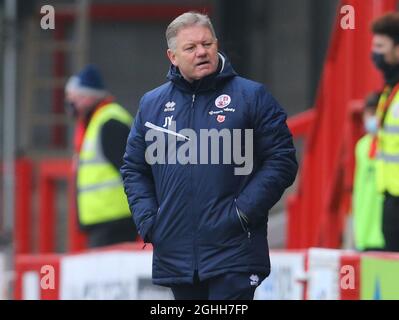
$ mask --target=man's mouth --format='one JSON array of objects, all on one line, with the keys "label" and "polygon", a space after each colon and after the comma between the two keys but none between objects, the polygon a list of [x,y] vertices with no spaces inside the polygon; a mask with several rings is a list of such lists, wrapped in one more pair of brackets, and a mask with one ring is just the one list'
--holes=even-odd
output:
[{"label": "man's mouth", "polygon": [[209,64],[209,61],[203,61],[201,62],[196,64],[197,67],[200,66],[204,65]]}]

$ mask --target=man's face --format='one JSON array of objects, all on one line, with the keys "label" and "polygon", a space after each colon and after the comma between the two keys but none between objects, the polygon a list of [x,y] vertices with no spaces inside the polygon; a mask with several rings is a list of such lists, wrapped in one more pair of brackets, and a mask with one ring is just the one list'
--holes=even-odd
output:
[{"label": "man's face", "polygon": [[375,117],[375,112],[370,108],[368,108],[366,107],[363,113],[363,121],[364,123],[368,121],[367,120],[373,117]]},{"label": "man's face", "polygon": [[92,108],[96,102],[97,98],[81,94],[72,90],[66,92],[66,101],[73,104],[76,109],[76,111],[80,117],[82,117],[86,115]]},{"label": "man's face", "polygon": [[394,44],[394,41],[389,36],[385,35],[376,34],[373,36],[372,43],[372,51],[379,54],[383,54],[385,62],[391,65],[399,64],[399,46]]},{"label": "man's face", "polygon": [[218,51],[217,40],[213,37],[211,32],[208,28],[201,26],[191,26],[180,30],[176,37],[176,49],[174,50],[168,49],[167,54],[172,64],[179,68],[180,72],[186,80],[190,82],[201,79],[206,76],[215,72],[218,65]]}]

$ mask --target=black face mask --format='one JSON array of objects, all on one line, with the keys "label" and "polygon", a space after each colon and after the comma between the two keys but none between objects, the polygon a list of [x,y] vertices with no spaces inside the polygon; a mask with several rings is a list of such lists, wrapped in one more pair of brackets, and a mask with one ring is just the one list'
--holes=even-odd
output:
[{"label": "black face mask", "polygon": [[399,66],[398,64],[392,65],[386,62],[384,54],[373,52],[372,53],[372,60],[374,64],[384,75],[384,77],[387,83],[391,82],[398,78],[399,74]]},{"label": "black face mask", "polygon": [[373,52],[372,53],[372,57],[371,57],[374,64],[378,69],[385,73],[385,72],[390,70],[392,66],[385,61],[385,57],[384,54]]}]

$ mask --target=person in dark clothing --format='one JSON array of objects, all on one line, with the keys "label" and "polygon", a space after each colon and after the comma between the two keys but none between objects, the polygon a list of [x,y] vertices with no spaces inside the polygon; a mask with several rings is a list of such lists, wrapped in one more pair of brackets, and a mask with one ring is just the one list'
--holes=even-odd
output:
[{"label": "person in dark clothing", "polygon": [[286,113],[262,84],[237,76],[226,56],[218,51],[217,40],[211,22],[206,15],[190,12],[177,17],[167,28],[168,56],[172,64],[168,76],[169,82],[145,94],[141,100],[135,122],[131,129],[121,170],[128,201],[138,230],[145,242],[151,242],[153,246],[153,266],[152,275],[154,284],[170,287],[176,299],[253,299],[255,289],[270,272],[267,233],[268,212],[280,198],[287,187],[293,183],[297,170],[297,163],[291,134],[286,124]]},{"label": "person in dark clothing", "polygon": [[399,252],[399,12],[389,13],[375,20],[372,26],[373,37],[372,42],[372,59],[376,66],[384,76],[385,84],[377,109],[378,126],[377,143],[377,154],[376,171],[377,187],[380,192],[384,194],[382,229],[385,240],[385,250]]},{"label": "person in dark clothing", "polygon": [[74,168],[76,172],[77,189],[77,206],[80,225],[82,230],[88,235],[88,247],[96,247],[137,240],[137,232],[129,210],[126,197],[123,191],[122,180],[119,171],[122,165],[127,138],[129,134],[132,118],[128,112],[115,102],[105,89],[100,73],[94,65],[88,65],[79,74],[70,78],[66,86],[66,99],[68,103],[68,110],[76,119]]}]

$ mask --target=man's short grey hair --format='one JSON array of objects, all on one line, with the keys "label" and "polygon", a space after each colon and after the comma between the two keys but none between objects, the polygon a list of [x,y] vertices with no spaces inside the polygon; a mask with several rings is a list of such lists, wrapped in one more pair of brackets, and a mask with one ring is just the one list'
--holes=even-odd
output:
[{"label": "man's short grey hair", "polygon": [[174,50],[176,49],[176,37],[179,31],[184,28],[197,25],[201,26],[206,27],[211,31],[213,37],[216,39],[216,35],[212,24],[209,17],[207,15],[194,12],[186,12],[173,20],[169,25],[166,30],[166,38],[169,49]]}]

